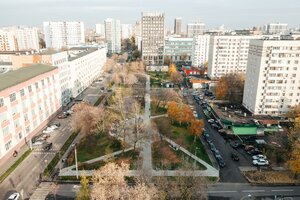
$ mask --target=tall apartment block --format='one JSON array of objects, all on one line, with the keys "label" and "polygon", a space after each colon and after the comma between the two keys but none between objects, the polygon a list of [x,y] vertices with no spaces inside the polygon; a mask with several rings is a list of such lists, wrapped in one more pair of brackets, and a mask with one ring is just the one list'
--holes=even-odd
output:
[{"label": "tall apartment block", "polygon": [[195,23],[188,23],[187,26],[187,37],[193,37],[199,35],[203,35],[205,31],[205,23],[197,22],[193,22]]},{"label": "tall apartment block", "polygon": [[195,67],[203,67],[206,62],[208,62],[209,49],[209,45],[210,35],[198,35],[193,38],[193,42],[192,59],[192,65]]},{"label": "tall apartment block", "polygon": [[291,107],[300,103],[300,41],[294,40],[252,40],[250,42],[249,53],[243,100],[243,105],[254,114],[261,115],[280,115],[286,113]]},{"label": "tall apartment block", "polygon": [[174,34],[177,35],[181,35],[182,31],[181,28],[182,30],[182,18],[178,17],[179,18],[175,18],[174,23]]},{"label": "tall apartment block", "polygon": [[249,42],[253,39],[259,39],[263,37],[259,35],[257,36],[210,36],[209,48],[208,69],[208,77],[212,79],[219,78],[227,74],[234,73],[246,73],[247,62],[248,58]]},{"label": "tall apartment block", "polygon": [[0,165],[10,158],[15,150],[18,151],[21,146],[27,143],[29,146],[29,140],[45,126],[51,117],[55,115],[60,108],[60,96],[59,85],[58,68],[47,65],[39,64],[22,68],[2,74],[0,74],[0,156]]},{"label": "tall apartment block", "polygon": [[44,22],[43,25],[45,37],[46,47],[48,48],[61,49],[62,47],[66,47],[68,48],[74,45],[84,44],[85,43],[85,39],[84,26],[83,22],[69,21],[71,22]]},{"label": "tall apartment block", "polygon": [[109,54],[116,53],[120,53],[121,51],[121,25],[119,20],[116,20],[111,18],[107,18],[104,22],[105,30],[105,37],[107,44],[107,49]]},{"label": "tall apartment block", "polygon": [[130,39],[133,35],[133,28],[132,24],[121,24],[121,39],[128,39],[128,38]]},{"label": "tall apartment block", "polygon": [[139,48],[137,49],[141,51],[142,33],[141,26],[141,21],[136,21],[136,22],[133,27],[133,34],[135,38],[135,45]]},{"label": "tall apartment block", "polygon": [[288,31],[288,24],[284,23],[271,23],[267,25],[267,34],[286,34]]},{"label": "tall apartment block", "polygon": [[0,28],[0,51],[17,51],[18,49],[17,41],[16,38],[15,34],[11,32],[6,30],[1,30]]},{"label": "tall apartment block", "polygon": [[104,24],[96,24],[95,26],[95,30],[96,34],[102,37],[105,37],[105,31]]},{"label": "tall apartment block", "polygon": [[164,55],[164,17],[164,13],[154,12],[142,12],[142,58],[144,62],[148,65],[159,65],[163,64],[164,60],[163,53]]}]

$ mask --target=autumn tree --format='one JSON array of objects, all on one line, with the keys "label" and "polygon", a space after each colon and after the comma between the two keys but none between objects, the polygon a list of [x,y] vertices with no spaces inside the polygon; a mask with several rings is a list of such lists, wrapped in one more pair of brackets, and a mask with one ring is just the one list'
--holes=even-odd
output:
[{"label": "autumn tree", "polygon": [[208,61],[206,61],[203,66],[205,71],[206,70],[208,69]]},{"label": "autumn tree", "polygon": [[161,106],[161,108],[165,108],[168,102],[171,101],[179,102],[182,100],[179,97],[177,92],[173,89],[168,89],[169,88],[165,89],[160,89],[152,90],[151,92],[151,96],[153,99],[153,103],[154,101],[156,105],[155,110],[157,111]]},{"label": "autumn tree", "polygon": [[182,83],[184,79],[181,73],[177,71],[173,73],[172,72],[170,76],[171,80],[174,84],[178,84]]},{"label": "autumn tree", "polygon": [[216,91],[216,95],[217,99],[226,100],[228,100],[233,103],[242,103],[244,86],[244,82],[245,82],[243,74],[228,74],[220,78],[218,85],[217,83]]},{"label": "autumn tree", "polygon": [[171,102],[170,101],[168,105],[168,109],[167,111],[168,115],[172,122],[176,121],[177,122],[181,125],[183,123],[187,124],[191,122],[192,119],[194,119],[193,113],[189,106],[185,104],[181,103]]},{"label": "autumn tree", "polygon": [[182,53],[180,57],[182,61],[186,61],[188,57],[187,53],[183,53],[183,55]]},{"label": "autumn tree", "polygon": [[169,65],[168,72],[171,76],[171,74],[177,72],[177,69],[175,64],[172,63]]},{"label": "autumn tree", "polygon": [[159,195],[158,190],[151,184],[143,182],[143,180],[135,178],[134,180],[135,184],[130,187],[125,179],[129,172],[129,165],[123,163],[120,165],[113,163],[108,163],[103,167],[95,171],[92,178],[93,182],[93,188],[91,192],[91,198],[94,200],[117,200],[121,199],[128,200],[134,200],[147,199],[145,200],[156,199]]},{"label": "autumn tree", "polygon": [[81,179],[80,183],[81,187],[79,191],[76,196],[76,200],[89,200],[90,198],[89,180],[86,175],[87,174],[83,174],[81,177]]},{"label": "autumn tree", "polygon": [[171,60],[170,56],[165,56],[164,59],[164,64],[169,66],[172,62],[172,58]]},{"label": "autumn tree", "polygon": [[194,141],[196,141],[196,138],[200,136],[201,136],[202,132],[202,128],[204,127],[204,123],[203,120],[192,119],[189,128],[190,133],[194,135]]},{"label": "autumn tree", "polygon": [[300,104],[299,104],[297,105],[296,105],[290,108],[290,109],[287,113],[286,115],[287,117],[292,119],[293,120],[297,118],[298,117],[300,117]]},{"label": "autumn tree", "polygon": [[300,172],[300,143],[298,140],[294,142],[293,148],[290,159],[289,164],[290,168],[293,173],[295,178],[297,178],[297,176]]}]

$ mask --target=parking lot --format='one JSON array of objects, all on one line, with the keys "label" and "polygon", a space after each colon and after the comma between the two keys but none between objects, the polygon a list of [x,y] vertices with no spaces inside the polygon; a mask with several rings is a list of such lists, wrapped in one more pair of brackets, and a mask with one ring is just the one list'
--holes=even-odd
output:
[{"label": "parking lot", "polygon": [[[204,141],[209,141],[204,144],[208,150],[213,155],[212,157],[216,158],[217,162],[220,166],[220,181],[225,182],[247,182],[241,173],[241,169],[253,170],[258,169],[253,164],[252,155],[248,154],[245,150],[245,146],[242,144],[241,139],[246,143],[254,141],[256,139],[253,137],[240,137],[242,138],[235,137],[226,137],[221,135],[217,129],[217,127],[214,128],[212,127],[218,123],[212,123],[213,120],[207,119],[203,111],[203,107],[196,102],[191,94],[186,97],[187,102],[191,105],[194,105],[194,110],[196,110],[198,114],[198,118],[203,119],[205,124],[205,131],[209,136],[208,140],[203,134]],[[221,164],[219,158],[219,157],[221,157]],[[249,146],[250,150],[253,148]]]}]

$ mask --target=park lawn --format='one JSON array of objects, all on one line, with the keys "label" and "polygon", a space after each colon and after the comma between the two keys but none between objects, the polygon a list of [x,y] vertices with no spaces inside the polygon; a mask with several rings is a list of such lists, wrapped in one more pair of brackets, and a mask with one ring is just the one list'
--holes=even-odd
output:
[{"label": "park lawn", "polygon": [[162,107],[158,107],[156,110],[156,105],[155,103],[151,101],[151,105],[150,103],[151,109],[151,116],[153,116],[162,115],[167,113],[167,109]]},{"label": "park lawn", "polygon": [[139,156],[140,152],[137,150],[132,150],[128,151],[118,155],[106,162],[105,161],[101,161],[90,164],[81,163],[79,167],[79,170],[93,170],[98,169],[102,167],[106,164],[110,162],[113,162],[119,164],[124,163],[129,164],[129,169],[132,170],[136,170],[138,167]]},{"label": "park lawn", "polygon": [[196,170],[202,170],[207,169],[203,165],[195,161],[191,158],[179,150],[176,151],[170,147],[168,143],[165,141],[157,141],[152,144],[152,153],[153,165],[154,169],[159,170],[177,170],[181,169],[185,170],[189,169]]},{"label": "park lawn", "polygon": [[150,83],[152,87],[161,87],[161,83],[166,82],[164,81],[169,81],[170,79],[170,77],[168,73],[166,72],[148,72],[148,75],[150,75]]},{"label": "park lawn", "polygon": [[112,137],[110,137],[106,134],[102,133],[100,133],[92,135],[90,139],[88,139],[85,137],[81,139],[77,147],[77,154],[78,162],[82,162],[96,158],[108,154],[121,150],[122,148],[120,141]]},{"label": "park lawn", "polygon": [[197,146],[197,148],[196,155],[201,159],[208,163],[208,164],[212,164],[201,141],[199,138],[196,138],[196,141],[194,141],[194,136],[190,134],[188,129],[184,126],[176,125],[172,125],[170,119],[167,117],[161,117],[159,118],[153,119],[156,123],[160,133],[171,139],[188,150],[189,151],[194,154]]}]

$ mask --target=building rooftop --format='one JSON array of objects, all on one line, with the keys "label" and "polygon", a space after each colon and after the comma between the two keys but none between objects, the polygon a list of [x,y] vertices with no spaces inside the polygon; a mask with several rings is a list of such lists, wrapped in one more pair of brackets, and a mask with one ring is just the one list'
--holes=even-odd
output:
[{"label": "building rooftop", "polygon": [[[70,48],[68,61],[72,61],[82,57],[98,50],[98,48],[72,48],[71,50]],[[73,53],[72,51],[73,49]]]},{"label": "building rooftop", "polygon": [[14,86],[23,82],[31,79],[39,75],[46,73],[55,69],[57,69],[58,68],[48,65],[38,64],[30,66],[21,68],[17,70],[11,71],[4,74],[0,74],[0,91],[1,91],[7,88]]}]

